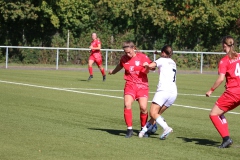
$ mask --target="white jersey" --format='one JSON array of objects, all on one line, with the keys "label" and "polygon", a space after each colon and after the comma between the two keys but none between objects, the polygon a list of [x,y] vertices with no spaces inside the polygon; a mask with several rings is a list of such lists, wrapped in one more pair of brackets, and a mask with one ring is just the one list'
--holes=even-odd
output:
[{"label": "white jersey", "polygon": [[155,62],[157,65],[159,73],[159,82],[157,87],[157,91],[165,91],[173,93],[177,93],[176,78],[176,70],[177,72],[176,63],[170,58],[162,58],[162,57],[158,59]]}]

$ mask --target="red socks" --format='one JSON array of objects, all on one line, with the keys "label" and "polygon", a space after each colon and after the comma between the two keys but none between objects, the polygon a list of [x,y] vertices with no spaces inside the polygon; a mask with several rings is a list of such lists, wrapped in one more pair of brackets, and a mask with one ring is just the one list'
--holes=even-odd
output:
[{"label": "red socks", "polygon": [[222,138],[228,136],[229,136],[228,124],[226,118],[225,119],[224,115],[218,116],[210,116],[212,115],[209,116],[213,124],[221,136]]},{"label": "red socks", "polygon": [[148,118],[148,113],[144,113],[140,112],[140,115],[141,127],[144,127],[146,125]]},{"label": "red socks", "polygon": [[[93,68],[92,67],[88,67],[89,73],[91,75],[93,75]],[[100,70],[103,76],[105,75],[105,71],[104,68]]]},{"label": "red socks", "polygon": [[[126,109],[125,107],[124,112],[124,116],[125,122],[127,126],[128,127],[132,127],[132,109]],[[141,127],[144,127],[147,122],[148,118],[148,113],[145,114],[140,112],[140,115]]]},{"label": "red socks", "polygon": [[105,70],[103,69],[101,69],[101,72],[104,77],[105,74]]},{"label": "red socks", "polygon": [[125,122],[127,126],[128,127],[132,127],[132,110],[130,109],[126,109],[125,107],[124,112],[124,116]]},{"label": "red socks", "polygon": [[93,71],[92,67],[88,67],[89,73],[91,75],[93,75]]}]

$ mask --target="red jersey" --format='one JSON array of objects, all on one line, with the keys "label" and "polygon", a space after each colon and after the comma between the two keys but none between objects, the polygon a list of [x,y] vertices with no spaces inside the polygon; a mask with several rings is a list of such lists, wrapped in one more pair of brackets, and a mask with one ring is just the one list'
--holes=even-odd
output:
[{"label": "red jersey", "polygon": [[[99,43],[101,46],[101,41],[98,39],[96,39],[92,41],[91,44],[92,47],[98,47]],[[91,54],[97,53],[101,53],[100,50],[96,50],[92,49],[91,52]]]},{"label": "red jersey", "polygon": [[229,57],[227,55],[223,57],[219,63],[218,72],[222,74],[225,74],[226,82],[226,89],[232,92],[240,93],[240,54],[237,55],[239,56],[235,59],[229,59]]},{"label": "red jersey", "polygon": [[122,56],[120,61],[120,65],[125,69],[125,73],[124,78],[128,84],[129,83],[137,84],[139,88],[143,88],[148,87],[148,80],[147,75],[145,72],[144,74],[145,68],[143,65],[144,62],[150,63],[152,62],[148,57],[148,56],[140,52],[138,52],[135,57],[130,58],[129,56],[125,55]]}]

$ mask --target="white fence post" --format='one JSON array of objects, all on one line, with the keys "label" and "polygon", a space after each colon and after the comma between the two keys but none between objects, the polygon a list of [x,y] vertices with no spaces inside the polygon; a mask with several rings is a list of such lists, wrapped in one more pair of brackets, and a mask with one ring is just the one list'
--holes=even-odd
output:
[{"label": "white fence post", "polygon": [[201,63],[200,72],[202,75],[203,65],[203,53],[201,53]]},{"label": "white fence post", "polygon": [[108,68],[107,66],[108,62],[108,50],[106,50],[105,61],[105,69],[107,72]]},{"label": "white fence post", "polygon": [[8,66],[8,47],[6,47],[6,63],[5,67],[7,70]]},{"label": "white fence post", "polygon": [[57,53],[56,62],[56,70],[58,70],[58,66],[59,56],[59,49],[57,49]]}]

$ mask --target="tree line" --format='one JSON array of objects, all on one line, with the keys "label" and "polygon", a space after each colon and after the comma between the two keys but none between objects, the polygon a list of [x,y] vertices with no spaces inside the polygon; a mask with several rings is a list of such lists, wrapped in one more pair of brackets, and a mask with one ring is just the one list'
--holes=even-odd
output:
[{"label": "tree line", "polygon": [[[232,35],[236,41],[236,50],[239,46],[240,36],[240,1],[236,0],[138,0],[53,0],[6,0],[0,2],[0,44],[11,46],[31,46],[54,47],[67,47],[68,37],[69,39],[69,47],[74,48],[88,48],[91,40],[91,33],[96,31],[102,42],[102,48],[108,48],[117,49],[121,48],[122,42],[128,40],[132,40],[140,50],[159,50],[165,44],[171,44],[174,50],[195,51],[221,51],[220,41],[223,36],[228,35]],[[11,62],[30,63],[54,63],[53,51],[45,50],[24,50],[12,49],[8,52]],[[69,63],[75,63],[78,58],[80,53],[74,52],[70,54]],[[189,56],[177,55],[177,59],[189,62],[196,58]],[[83,62],[87,61],[88,53],[83,52],[80,57]],[[0,52],[0,62],[4,61],[5,55],[3,48]],[[66,51],[62,51],[62,63],[66,63]],[[213,55],[210,57],[204,57],[211,60],[213,60],[217,58]]]}]

